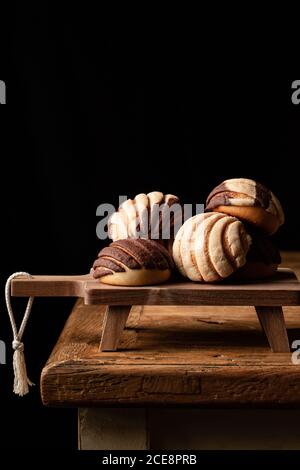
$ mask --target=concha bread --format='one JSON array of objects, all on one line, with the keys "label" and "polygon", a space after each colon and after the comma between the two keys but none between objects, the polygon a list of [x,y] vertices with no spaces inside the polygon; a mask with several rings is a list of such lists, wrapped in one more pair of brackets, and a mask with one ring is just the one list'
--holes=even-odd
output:
[{"label": "concha bread", "polygon": [[137,238],[152,239],[163,242],[168,247],[174,238],[174,225],[177,224],[181,225],[182,219],[182,213],[179,199],[177,196],[169,194],[164,195],[162,192],[155,191],[147,194],[139,194],[133,199],[129,199],[120,205],[117,212],[113,213],[108,222],[108,232],[109,238],[116,242],[118,239]]},{"label": "concha bread", "polygon": [[113,242],[107,247],[101,250],[96,261],[94,262],[92,271],[93,277],[107,284],[125,286],[138,286],[156,284],[164,282],[169,279],[174,265],[173,261],[169,253],[160,243],[151,240],[137,239],[126,239]]},{"label": "concha bread", "polygon": [[235,217],[256,227],[266,234],[270,235],[274,234],[283,223],[285,219],[284,213],[280,202],[273,192],[261,184],[251,179],[240,178],[226,180],[215,188],[209,195],[206,202],[206,211],[210,212],[212,211],[224,213]]},{"label": "concha bread", "polygon": [[193,281],[204,282],[215,282],[220,281],[228,277],[246,263],[246,257],[251,244],[251,239],[241,221],[225,214],[211,212],[197,215],[187,220],[182,226],[176,235],[173,247],[173,257],[176,265],[181,274]]}]

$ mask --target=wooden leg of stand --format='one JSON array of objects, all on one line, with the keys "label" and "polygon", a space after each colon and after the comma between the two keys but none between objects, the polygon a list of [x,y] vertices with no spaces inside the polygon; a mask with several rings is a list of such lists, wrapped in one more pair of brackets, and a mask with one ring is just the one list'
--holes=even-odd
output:
[{"label": "wooden leg of stand", "polygon": [[102,336],[100,344],[100,351],[116,351],[118,346],[119,341],[127,320],[131,307],[132,306],[108,306],[105,315],[103,325]]},{"label": "wooden leg of stand", "polygon": [[255,306],[256,312],[263,330],[267,337],[270,346],[273,352],[290,352],[290,348],[282,307],[261,307]]}]

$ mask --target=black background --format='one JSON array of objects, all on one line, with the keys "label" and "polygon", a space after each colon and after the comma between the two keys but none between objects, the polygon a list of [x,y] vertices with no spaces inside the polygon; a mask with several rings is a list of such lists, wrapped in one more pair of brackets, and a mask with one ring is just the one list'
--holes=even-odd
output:
[{"label": "black background", "polygon": [[[298,173],[300,108],[291,104],[291,80],[271,76],[264,76],[239,56],[229,57],[228,51],[220,51],[217,57],[213,51],[208,59],[205,45],[189,36],[173,35],[160,39],[153,33],[144,42],[139,35],[121,34],[118,28],[104,31],[105,16],[59,14],[43,7],[35,11],[26,5],[14,13],[10,31],[10,44],[2,50],[1,77],[7,84],[7,105],[1,107],[1,175],[2,289],[6,277],[14,271],[23,270],[33,273],[64,274],[86,273],[103,243],[96,239],[96,207],[103,202],[117,204],[119,194],[131,197],[138,193],[157,190],[178,195],[184,203],[202,203],[210,190],[225,178],[238,177],[254,178],[270,187],[282,201],[286,214],[286,223],[275,238],[281,249],[299,249],[298,222],[299,177]],[[46,409],[40,403],[38,378],[72,306],[72,301],[59,299],[36,299],[25,340],[29,375],[38,384],[23,400],[12,395],[12,374],[10,366],[0,366],[1,447],[21,447],[76,448],[76,410]],[[8,344],[7,363],[11,361],[10,341],[11,335],[3,304],[1,308],[0,324],[1,338]],[[24,304],[16,303],[16,311]]]}]

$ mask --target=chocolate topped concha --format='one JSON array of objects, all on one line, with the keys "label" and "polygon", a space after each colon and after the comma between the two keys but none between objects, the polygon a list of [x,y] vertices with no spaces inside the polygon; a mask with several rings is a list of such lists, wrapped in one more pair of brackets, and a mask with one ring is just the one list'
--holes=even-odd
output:
[{"label": "chocolate topped concha", "polygon": [[215,188],[209,195],[206,202],[206,211],[209,212],[213,211],[220,212],[236,217],[245,222],[249,223],[258,228],[263,232],[268,235],[274,234],[284,222],[284,215],[282,207],[279,201],[273,193],[267,188],[258,182],[248,179],[241,178],[239,179],[230,179],[225,181]]},{"label": "chocolate topped concha", "polygon": [[187,220],[178,232],[173,245],[173,257],[176,265],[181,274],[193,281],[204,282],[214,282],[224,280],[246,263],[246,258],[251,242],[251,238],[247,233],[243,224],[238,219],[223,214],[211,213],[199,214]]},{"label": "chocolate topped concha", "polygon": [[265,236],[255,233],[251,233],[252,243],[247,256],[247,260],[244,266],[239,269],[233,276],[234,279],[248,280],[263,279],[274,276],[281,262],[281,256],[278,248],[274,245],[270,239]]},{"label": "chocolate topped concha", "polygon": [[159,243],[155,241],[142,239],[127,239],[114,242],[107,247],[101,250],[96,261],[94,262],[92,271],[93,277],[107,284],[129,286],[138,286],[156,284],[164,282],[168,280],[171,274],[174,264],[172,259],[167,250]]},{"label": "chocolate topped concha", "polygon": [[181,225],[182,219],[182,214],[179,197],[169,194],[165,195],[157,191],[146,194],[139,194],[133,199],[128,199],[120,205],[117,212],[113,213],[108,222],[108,236],[114,241],[121,239],[134,238],[152,239],[159,241],[168,247],[172,244],[174,237],[174,228],[177,223],[178,229]]}]

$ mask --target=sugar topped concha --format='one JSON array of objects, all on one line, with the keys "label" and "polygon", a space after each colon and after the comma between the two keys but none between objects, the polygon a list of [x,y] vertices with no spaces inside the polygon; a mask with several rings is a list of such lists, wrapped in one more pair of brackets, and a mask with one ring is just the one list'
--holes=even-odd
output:
[{"label": "sugar topped concha", "polygon": [[173,247],[173,256],[176,266],[182,275],[193,281],[204,282],[216,282],[227,278],[245,264],[247,259],[247,254],[251,244],[251,238],[248,234],[242,222],[235,218],[224,214],[211,212],[197,215],[187,220],[182,226],[176,235]]},{"label": "sugar topped concha", "polygon": [[136,195],[134,199],[128,199],[119,206],[118,211],[114,212],[110,218],[108,224],[108,232],[109,238],[115,241],[122,239],[133,238],[153,239],[162,243],[168,248],[172,245],[174,237],[174,226],[177,224],[181,225],[182,219],[182,212],[180,202],[177,196],[169,194],[164,194],[158,191],[154,191],[147,194],[143,193]]}]

